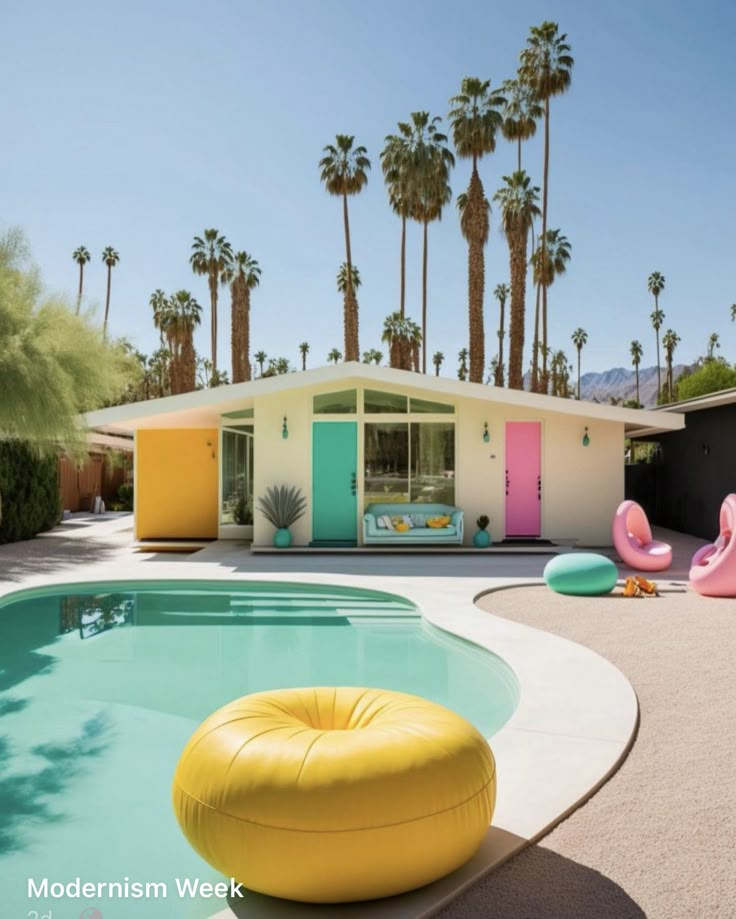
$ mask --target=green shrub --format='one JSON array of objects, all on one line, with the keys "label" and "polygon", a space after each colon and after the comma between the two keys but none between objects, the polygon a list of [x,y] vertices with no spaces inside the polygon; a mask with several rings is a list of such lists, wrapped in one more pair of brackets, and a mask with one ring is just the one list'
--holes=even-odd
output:
[{"label": "green shrub", "polygon": [[119,500],[120,510],[128,511],[132,511],[134,506],[134,487],[132,484],[124,483],[119,486],[117,493],[117,496]]},{"label": "green shrub", "polygon": [[61,519],[61,505],[58,476],[58,460],[56,456],[39,456],[22,441],[0,441],[0,544],[33,538],[37,533],[51,529]]},{"label": "green shrub", "polygon": [[676,390],[676,400],[686,400],[731,388],[736,387],[736,368],[732,367],[723,358],[711,358],[704,361],[702,365],[691,373],[682,375],[678,380]]}]

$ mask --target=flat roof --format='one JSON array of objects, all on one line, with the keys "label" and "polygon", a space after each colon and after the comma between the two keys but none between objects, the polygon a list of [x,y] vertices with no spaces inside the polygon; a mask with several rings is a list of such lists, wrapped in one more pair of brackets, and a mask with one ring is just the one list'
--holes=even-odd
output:
[{"label": "flat roof", "polygon": [[332,384],[339,386],[362,383],[424,391],[435,396],[480,400],[590,419],[623,423],[628,436],[638,436],[642,433],[677,430],[685,426],[684,416],[673,412],[664,415],[661,411],[627,408],[533,393],[354,362],[285,374],[136,403],[129,403],[88,413],[82,420],[92,429],[105,429],[108,433],[132,432],[141,428],[162,427],[218,427],[221,415],[243,408],[245,403],[255,398],[297,388]]}]

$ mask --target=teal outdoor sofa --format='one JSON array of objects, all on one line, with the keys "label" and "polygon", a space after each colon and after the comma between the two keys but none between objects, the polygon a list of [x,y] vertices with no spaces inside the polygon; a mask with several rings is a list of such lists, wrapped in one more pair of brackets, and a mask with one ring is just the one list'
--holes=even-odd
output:
[{"label": "teal outdoor sofa", "polygon": [[[464,535],[464,522],[463,511],[455,507],[445,504],[413,503],[399,503],[385,504],[375,503],[367,506],[363,519],[363,544],[407,544],[411,543],[431,545],[436,544],[462,544]],[[451,516],[450,524],[443,528],[433,528],[425,526],[415,526],[404,532],[398,532],[394,530],[379,528],[377,518],[385,515],[392,517],[407,515],[420,515],[426,518],[442,516]]]}]

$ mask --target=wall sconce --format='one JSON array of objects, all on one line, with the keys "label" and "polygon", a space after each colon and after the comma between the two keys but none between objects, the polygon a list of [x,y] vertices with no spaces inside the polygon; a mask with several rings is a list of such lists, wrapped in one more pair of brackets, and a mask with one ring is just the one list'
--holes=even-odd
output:
[{"label": "wall sconce", "polygon": [[288,439],[289,433],[287,423],[287,417],[285,416],[283,417],[282,432],[281,431],[283,440]]},{"label": "wall sconce", "polygon": [[484,429],[482,437],[483,442],[487,444],[490,440],[490,436],[488,428],[488,424],[486,421],[484,424]]},{"label": "wall sconce", "polygon": [[589,446],[590,442],[590,439],[588,431],[588,427],[586,426],[584,430],[584,434],[582,440],[582,445],[585,447]]},{"label": "wall sconce", "polygon": [[214,449],[212,440],[207,439],[206,443],[207,447],[211,449],[211,456],[213,459],[216,458],[215,450]]},{"label": "wall sconce", "polygon": [[705,456],[708,456],[710,452],[710,445],[706,443],[702,443],[702,451]]}]

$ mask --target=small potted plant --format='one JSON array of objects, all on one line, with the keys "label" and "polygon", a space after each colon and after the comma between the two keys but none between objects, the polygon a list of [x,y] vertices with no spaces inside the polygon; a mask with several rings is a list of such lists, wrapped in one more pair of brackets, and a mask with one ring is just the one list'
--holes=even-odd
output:
[{"label": "small potted plant", "polygon": [[487,530],[490,520],[490,518],[486,515],[480,515],[475,522],[479,529],[474,535],[473,540],[474,546],[478,548],[488,548],[491,544],[491,537]]},{"label": "small potted plant", "polygon": [[276,529],[273,539],[273,546],[280,548],[288,548],[291,544],[291,538],[290,526],[300,518],[305,513],[307,502],[299,488],[283,485],[268,487],[265,496],[258,498],[258,508]]}]

